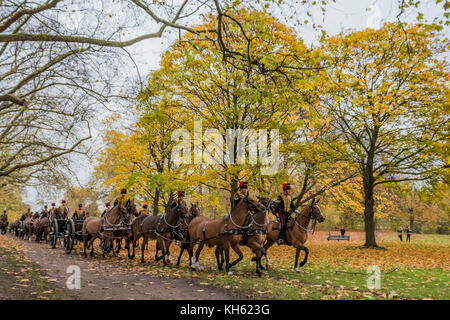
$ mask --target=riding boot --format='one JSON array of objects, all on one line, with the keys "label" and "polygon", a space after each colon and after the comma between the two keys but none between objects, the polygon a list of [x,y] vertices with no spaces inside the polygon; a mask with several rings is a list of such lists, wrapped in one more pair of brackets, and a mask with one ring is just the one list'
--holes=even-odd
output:
[{"label": "riding boot", "polygon": [[281,226],[281,225],[280,223],[279,230],[278,239],[277,244],[280,245],[284,243],[283,230]]}]

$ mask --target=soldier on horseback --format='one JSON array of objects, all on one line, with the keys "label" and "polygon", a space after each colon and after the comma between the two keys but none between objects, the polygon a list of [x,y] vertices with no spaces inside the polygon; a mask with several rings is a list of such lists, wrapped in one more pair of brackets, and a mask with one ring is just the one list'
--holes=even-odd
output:
[{"label": "soldier on horseback", "polygon": [[44,208],[42,212],[41,213],[41,218],[46,217],[49,215],[48,206],[46,205],[44,205]]},{"label": "soldier on horseback", "polygon": [[105,209],[101,216],[103,217],[106,213],[110,211],[110,204],[111,203],[107,202],[105,204]]},{"label": "soldier on horseback", "polygon": [[235,194],[234,198],[233,209],[241,199],[248,196],[248,182],[246,181],[241,181],[239,184],[238,192]]},{"label": "soldier on horseback", "polygon": [[67,217],[68,213],[68,208],[66,206],[66,202],[63,198],[63,200],[61,200],[61,204],[59,208],[63,216],[64,217],[60,217],[63,218]]},{"label": "soldier on horseback", "polygon": [[49,215],[50,215],[56,210],[55,205],[55,203],[51,203],[51,207],[52,207],[49,211]]},{"label": "soldier on horseback", "polygon": [[141,212],[140,210],[138,216],[143,215],[145,215],[149,214],[148,210],[148,206],[147,204],[143,204]]},{"label": "soldier on horseback", "polygon": [[284,183],[282,187],[283,187],[283,194],[279,195],[276,201],[278,207],[279,221],[279,226],[278,245],[282,244],[287,243],[286,238],[286,232],[287,224],[289,221],[292,212],[299,213],[293,202],[290,193],[291,187],[289,183]]},{"label": "soldier on horseback", "polygon": [[7,221],[8,218],[7,213],[7,208],[4,208],[4,210],[2,216],[0,218],[0,220],[4,221],[3,220]]},{"label": "soldier on horseback", "polygon": [[123,187],[120,191],[120,195],[114,202],[114,207],[118,205],[124,206],[126,203],[128,199],[126,198],[127,190],[124,188]]},{"label": "soldier on horseback", "polygon": [[7,210],[5,207],[3,213],[0,217],[0,229],[2,234],[6,233],[8,225],[8,221]]},{"label": "soldier on horseback", "polygon": [[75,210],[72,217],[73,220],[83,220],[88,217],[87,216],[86,212],[83,210],[83,206],[81,203],[78,205],[78,209]]},{"label": "soldier on horseback", "polygon": [[184,199],[185,194],[183,190],[179,190],[177,193],[177,199],[172,203],[170,208],[171,210],[177,206],[178,205],[182,205],[187,206],[187,205]]}]

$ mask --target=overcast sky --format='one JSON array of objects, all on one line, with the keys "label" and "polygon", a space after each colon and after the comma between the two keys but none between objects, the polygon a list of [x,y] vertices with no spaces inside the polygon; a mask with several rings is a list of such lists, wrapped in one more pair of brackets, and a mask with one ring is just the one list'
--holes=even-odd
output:
[{"label": "overcast sky", "polygon": [[[367,27],[378,28],[385,22],[390,21],[395,21],[399,10],[396,7],[398,0],[380,0],[376,1],[362,0],[338,0],[334,3],[329,5],[324,16],[318,7],[312,11],[312,18],[309,18],[304,13],[298,13],[299,17],[295,20],[303,21],[309,19],[310,23],[295,28],[300,38],[304,39],[306,45],[312,45],[316,43],[321,33],[312,29],[312,23],[323,26],[325,30],[328,34],[333,35],[348,29],[362,30]],[[178,32],[172,32],[168,37],[167,35],[162,39],[152,39],[141,42],[128,49],[132,56],[137,67],[130,69],[124,70],[124,74],[131,75],[132,78],[140,78],[144,83],[148,74],[153,70],[157,69],[160,61],[161,56],[167,49],[172,41],[177,38]],[[77,172],[77,179],[81,184],[85,184],[89,181],[94,167],[86,160],[79,159],[76,165],[74,160],[73,170]],[[443,14],[441,6],[437,7],[434,0],[424,0],[420,9],[423,14],[425,19],[429,21],[436,17],[441,17]],[[31,206],[32,210],[37,210],[41,207],[37,204],[37,192],[32,188],[26,188],[24,194],[24,201]],[[402,16],[402,21],[410,22],[414,22],[416,15],[407,13]],[[59,201],[63,194],[59,194],[56,199],[48,198],[45,202]],[[448,36],[448,28],[446,30]],[[99,118],[103,117],[99,114]]]}]

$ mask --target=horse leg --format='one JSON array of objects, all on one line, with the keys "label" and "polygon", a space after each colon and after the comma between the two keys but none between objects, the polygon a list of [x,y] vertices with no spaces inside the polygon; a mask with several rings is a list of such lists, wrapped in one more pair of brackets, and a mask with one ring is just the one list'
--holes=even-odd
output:
[{"label": "horse leg", "polygon": [[162,257],[157,255],[159,254],[158,253],[160,249],[159,241],[157,238],[156,245],[155,260],[155,261],[159,261]]},{"label": "horse leg", "polygon": [[182,245],[180,248],[180,252],[178,257],[176,265],[179,266],[180,264],[181,258],[184,251],[185,250],[186,250]]},{"label": "horse leg", "polygon": [[224,247],[225,256],[226,270],[226,271],[228,275],[232,275],[232,272],[230,270],[230,264],[229,260],[230,256],[230,246],[228,242]]},{"label": "horse leg", "polygon": [[167,266],[167,262],[165,257],[166,257],[167,250],[166,249],[166,240],[161,240],[159,239],[156,241],[160,242],[161,249],[161,253],[162,253],[161,257],[163,261],[163,265],[166,266]]},{"label": "horse leg", "polygon": [[270,261],[268,254],[268,250],[274,243],[274,242],[271,238],[267,237],[265,245],[263,247],[265,252],[264,254],[266,261],[266,269],[269,270],[271,264]]},{"label": "horse leg", "polygon": [[243,255],[238,244],[235,244],[235,245],[231,247],[236,254],[238,254],[238,258],[230,264],[229,268],[233,267],[235,265],[243,259]]},{"label": "horse leg", "polygon": [[122,239],[118,239],[117,242],[117,247],[116,254],[119,254],[120,252],[122,243]]},{"label": "horse leg", "polygon": [[[217,246],[215,250],[215,254],[217,262],[218,270],[223,270],[223,261],[224,263],[223,254],[223,250],[218,247],[220,246]],[[220,259],[221,258],[223,259]]]},{"label": "horse leg", "polygon": [[167,262],[170,263],[171,263],[170,249],[171,243],[172,245],[172,240],[164,240],[164,243],[166,248]]},{"label": "horse leg", "polygon": [[148,240],[147,236],[144,233],[143,239],[143,243],[141,249],[141,263],[144,263],[145,262],[144,255],[144,251],[145,245]]},{"label": "horse leg", "polygon": [[309,253],[309,249],[307,247],[303,246],[302,247],[301,249],[304,251],[305,251],[305,256],[303,260],[303,261],[300,262],[300,267],[303,267],[307,262],[308,257]]},{"label": "horse leg", "polygon": [[193,264],[193,250],[195,246],[195,242],[193,242],[189,244],[188,252],[189,258],[189,266],[192,266]]},{"label": "horse leg", "polygon": [[198,246],[196,251],[195,258],[195,262],[194,264],[195,268],[200,268],[199,259],[200,254],[204,246],[204,242],[201,242]]},{"label": "horse leg", "polygon": [[91,248],[90,256],[93,257],[94,255],[94,242],[96,238],[97,237],[92,236],[92,238],[89,243],[88,247],[92,247]]}]

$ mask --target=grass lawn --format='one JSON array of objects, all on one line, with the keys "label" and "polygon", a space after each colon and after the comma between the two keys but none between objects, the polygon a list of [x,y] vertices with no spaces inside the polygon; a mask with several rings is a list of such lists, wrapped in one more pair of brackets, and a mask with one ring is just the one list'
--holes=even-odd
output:
[{"label": "grass lawn", "polygon": [[[233,289],[238,297],[256,299],[448,299],[450,295],[449,285],[450,281],[450,235],[412,235],[412,243],[400,242],[394,233],[380,233],[377,238],[378,244],[382,249],[363,249],[364,237],[363,232],[349,232],[352,241],[326,241],[327,232],[318,231],[308,239],[307,245],[310,250],[309,262],[297,273],[292,269],[296,249],[285,246],[274,246],[268,250],[272,264],[270,270],[264,271],[263,278],[258,278],[254,271],[254,263],[250,261],[251,251],[243,247],[244,259],[232,269],[234,273],[231,277],[216,269],[213,249],[205,248],[200,257],[200,262],[205,268],[201,271],[193,271],[188,266],[187,252],[183,258],[181,267],[172,266],[163,267],[161,262],[154,262],[154,242],[150,246],[150,250],[146,252],[146,264],[142,265],[139,261],[140,255],[138,251],[135,259],[130,262],[123,252],[116,260],[125,266],[144,272],[157,275],[194,278],[199,285],[220,286]],[[369,266],[377,266],[380,271],[380,289],[369,289],[367,285]],[[172,245],[171,250],[172,258],[178,254],[178,246]],[[233,252],[232,259],[236,257]]]}]

